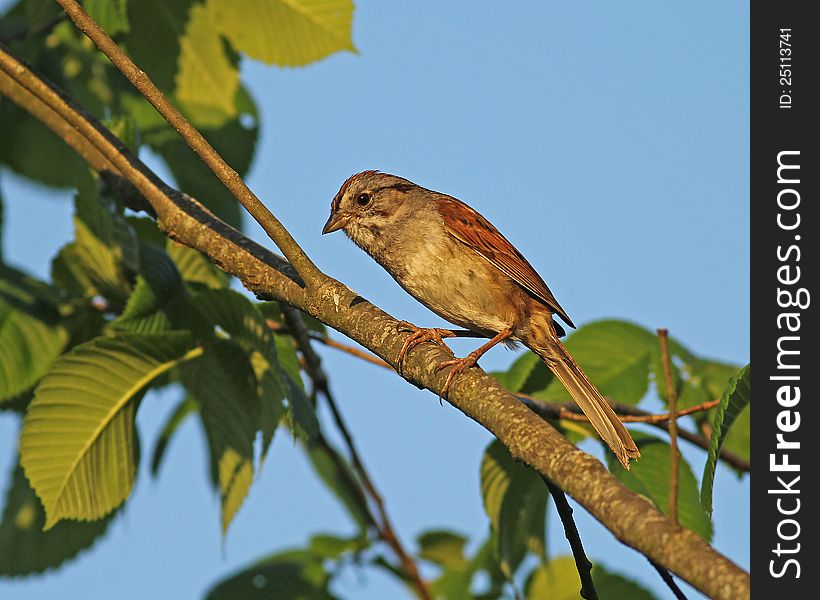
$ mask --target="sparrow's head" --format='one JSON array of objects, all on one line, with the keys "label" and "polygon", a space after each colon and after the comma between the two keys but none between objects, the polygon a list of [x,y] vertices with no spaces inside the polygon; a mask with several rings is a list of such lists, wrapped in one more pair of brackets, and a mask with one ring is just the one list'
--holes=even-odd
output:
[{"label": "sparrow's head", "polygon": [[405,210],[404,202],[408,193],[421,188],[409,181],[400,177],[372,170],[368,170],[354,175],[345,181],[331,203],[331,213],[321,233],[325,234],[342,229],[359,245],[368,245],[367,241],[380,236],[385,229],[398,222]]}]

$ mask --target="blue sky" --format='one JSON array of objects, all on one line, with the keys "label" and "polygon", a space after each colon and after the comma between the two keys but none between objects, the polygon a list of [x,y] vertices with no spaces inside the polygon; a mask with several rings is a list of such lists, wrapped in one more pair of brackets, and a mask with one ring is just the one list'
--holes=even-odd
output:
[{"label": "blue sky", "polygon": [[[629,319],[650,328],[665,327],[698,354],[739,364],[749,361],[749,119],[748,6],[743,3],[687,2],[521,2],[513,3],[361,1],[354,16],[354,41],[360,54],[342,53],[305,69],[281,70],[245,61],[244,75],[261,109],[263,131],[249,183],[323,269],[395,316],[426,326],[443,323],[406,294],[379,267],[341,235],[320,236],[331,198],[347,175],[369,167],[392,172],[469,202],[505,233],[536,267],[577,324],[610,317]],[[352,527],[285,434],[278,436],[263,470],[224,541],[219,536],[218,501],[207,484],[204,441],[193,420],[180,429],[157,481],[142,473],[127,508],[101,543],[59,571],[28,581],[0,582],[3,599],[76,598],[196,598],[221,576],[272,551],[303,544],[315,532],[350,533]],[[478,465],[490,434],[429,393],[418,391],[390,373],[328,350],[322,352],[339,402],[403,540],[409,547],[422,529],[449,527],[481,541],[488,527],[479,496]],[[42,189],[3,172],[1,183],[6,210],[3,250],[6,260],[44,277],[52,254],[71,236],[69,193]],[[717,475],[715,514],[717,548],[745,567],[749,564],[748,486],[723,469]],[[646,560],[624,547],[580,508],[575,517],[591,559],[632,576],[664,598],[670,595]],[[335,589],[345,597],[366,599],[411,597],[381,573],[349,571]],[[143,448],[150,449],[176,399],[172,394],[147,398],[138,416]],[[0,412],[0,486],[4,490],[16,441],[16,420]],[[548,515],[551,553],[569,553],[556,517]],[[506,368],[515,356],[498,348],[481,362],[486,369]],[[685,449],[698,473],[705,454]],[[461,340],[452,346],[465,354],[475,343]],[[247,227],[256,240],[268,242],[257,226]],[[595,443],[583,447],[601,456]]]}]

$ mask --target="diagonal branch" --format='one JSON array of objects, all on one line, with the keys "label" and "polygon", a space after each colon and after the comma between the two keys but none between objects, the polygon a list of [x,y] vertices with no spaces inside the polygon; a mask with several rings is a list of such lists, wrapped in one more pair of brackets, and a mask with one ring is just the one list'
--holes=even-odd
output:
[{"label": "diagonal branch", "polygon": [[[750,576],[691,531],[674,528],[650,502],[626,488],[597,460],[575,447],[549,424],[477,367],[466,371],[452,384],[447,401],[494,434],[512,455],[555,483],[606,526],[618,539],[673,572],[710,597],[731,600],[749,597]],[[8,74],[7,85],[19,85],[60,116],[117,169],[120,175],[143,195],[153,210],[162,231],[179,242],[202,252],[224,270],[236,276],[250,290],[260,296],[283,301],[315,317],[376,354],[394,367],[406,335],[397,330],[398,321],[345,286],[329,277],[312,286],[309,295],[288,263],[220,221],[193,199],[170,188],[144,166],[110,132],[0,46],[0,70]],[[453,354],[433,345],[420,346],[404,365],[403,374],[407,381],[439,394],[447,376],[435,367]],[[65,140],[71,147],[78,147],[77,141]],[[30,110],[27,102],[21,100],[23,109]]]}]

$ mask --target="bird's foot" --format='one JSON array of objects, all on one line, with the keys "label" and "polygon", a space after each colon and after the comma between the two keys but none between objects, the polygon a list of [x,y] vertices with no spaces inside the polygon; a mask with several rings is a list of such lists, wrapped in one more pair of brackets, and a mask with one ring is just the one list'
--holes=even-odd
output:
[{"label": "bird's foot", "polygon": [[477,365],[479,359],[484,353],[480,347],[463,358],[459,358],[443,361],[437,366],[437,370],[442,370],[448,367],[452,367],[449,372],[444,385],[439,395],[439,399],[447,398],[450,387],[455,377],[469,368]]},{"label": "bird's foot", "polygon": [[437,370],[441,370],[449,366],[452,367],[448,375],[444,385],[439,395],[439,399],[447,398],[450,387],[456,376],[463,372],[471,367],[476,366],[479,359],[490,349],[499,343],[509,339],[512,335],[512,329],[508,329],[500,332],[483,345],[463,358],[444,361],[437,366]]},{"label": "bird's foot", "polygon": [[397,369],[399,374],[402,374],[405,359],[407,354],[411,349],[420,344],[429,341],[441,346],[444,346],[443,338],[452,337],[456,335],[450,330],[438,328],[420,328],[406,321],[401,321],[397,326],[398,332],[412,333],[405,341],[400,351],[397,361]]}]

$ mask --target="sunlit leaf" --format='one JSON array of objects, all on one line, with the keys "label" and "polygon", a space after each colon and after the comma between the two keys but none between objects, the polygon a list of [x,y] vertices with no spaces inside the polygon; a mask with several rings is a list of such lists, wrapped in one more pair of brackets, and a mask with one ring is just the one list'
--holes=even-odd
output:
[{"label": "sunlit leaf", "polygon": [[[199,118],[194,119],[201,125],[220,125],[237,115],[235,97],[239,89],[239,76],[237,58],[229,55],[225,44],[219,33],[221,16],[217,10],[215,0],[208,0],[203,3],[192,4],[184,32],[179,39],[180,46],[179,65],[175,80],[176,98],[189,112],[194,111]],[[231,15],[239,13],[243,8],[231,3],[227,12]]]},{"label": "sunlit leaf", "polygon": [[[525,587],[526,596],[527,600],[577,600],[580,596],[581,584],[574,558],[567,556],[562,556],[552,560],[547,564],[539,566],[530,576]],[[592,571],[592,577],[598,597],[604,599],[655,600],[655,596],[636,583],[596,565]]]},{"label": "sunlit leaf", "polygon": [[228,39],[236,50],[262,61],[282,66],[302,66],[342,50],[355,51],[351,37],[351,26],[354,6],[352,0],[238,0],[229,4],[215,0],[208,0],[214,7],[216,20],[219,24],[220,30]]},{"label": "sunlit leaf", "polygon": [[0,264],[0,403],[30,389],[47,371],[64,348],[68,339],[67,330],[58,324],[59,314],[55,303],[59,300],[56,291],[16,270]]},{"label": "sunlit leaf", "polygon": [[182,277],[187,283],[198,284],[213,289],[221,289],[227,287],[228,276],[211,262],[201,253],[169,239],[166,246],[166,251],[176,265]]},{"label": "sunlit leaf", "polygon": [[[610,471],[628,487],[634,491],[652,500],[661,512],[669,515],[669,492],[671,465],[669,444],[662,440],[640,432],[633,432],[633,437],[641,452],[641,458],[633,463],[631,470],[627,471],[620,466],[613,454],[607,452],[607,460]],[[678,517],[680,524],[693,531],[708,541],[712,538],[712,526],[710,520],[701,507],[697,481],[688,462],[681,456],[679,464]]]},{"label": "sunlit leaf", "polygon": [[76,210],[74,220],[76,240],[62,249],[52,264],[52,277],[57,285],[77,295],[87,296],[101,295],[111,300],[124,301],[131,291],[131,277],[139,268],[139,253],[136,235],[112,199],[105,193],[95,194],[89,191],[82,191],[75,196]]},{"label": "sunlit leaf", "polygon": [[359,552],[370,546],[370,541],[365,536],[351,537],[343,537],[327,534],[316,534],[311,537],[309,545],[310,552],[318,557],[335,560],[346,554],[351,553]]},{"label": "sunlit leaf", "polygon": [[735,376],[730,379],[722,394],[720,403],[715,411],[710,440],[708,456],[702,480],[701,497],[702,508],[710,515],[712,511],[712,496],[715,473],[719,452],[728,434],[737,418],[750,404],[750,365],[747,365]]},{"label": "sunlit leaf", "polygon": [[21,438],[21,463],[47,514],[46,530],[65,518],[84,520],[99,519],[121,504],[130,492],[136,470],[134,417],[137,397],[153,379],[195,353],[190,337],[182,332],[145,336],[128,334],[110,338],[99,338],[78,346],[62,356],[38,386],[25,418]]},{"label": "sunlit leaf", "polygon": [[466,537],[449,531],[441,530],[424,531],[418,538],[419,557],[437,564],[446,568],[456,568],[463,567],[467,561],[463,551],[467,541]]}]

